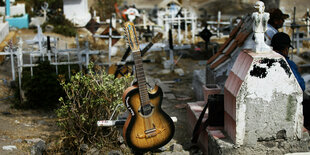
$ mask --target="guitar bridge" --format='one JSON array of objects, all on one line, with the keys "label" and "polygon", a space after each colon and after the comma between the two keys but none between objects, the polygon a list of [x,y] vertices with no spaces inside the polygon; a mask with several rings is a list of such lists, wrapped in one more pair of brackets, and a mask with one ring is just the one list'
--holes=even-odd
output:
[{"label": "guitar bridge", "polygon": [[159,128],[155,129],[157,128],[151,128],[153,129],[145,130],[144,134],[137,134],[137,136],[136,137],[140,139],[147,138],[155,137],[155,136],[159,134],[165,130],[165,128]]}]

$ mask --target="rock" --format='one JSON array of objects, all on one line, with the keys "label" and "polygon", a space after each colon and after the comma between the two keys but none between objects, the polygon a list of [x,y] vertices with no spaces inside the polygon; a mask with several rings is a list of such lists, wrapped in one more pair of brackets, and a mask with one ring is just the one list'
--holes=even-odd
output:
[{"label": "rock", "polygon": [[100,151],[96,148],[90,148],[92,149],[88,150],[86,154],[91,155],[99,155],[100,153]]},{"label": "rock", "polygon": [[2,149],[6,151],[12,151],[17,149],[18,148],[14,145],[6,145],[8,146],[3,146]]},{"label": "rock", "polygon": [[17,139],[12,142],[14,143],[21,143],[22,141],[22,139]]},{"label": "rock", "polygon": [[167,148],[164,146],[157,149],[162,152],[167,151]]},{"label": "rock", "polygon": [[181,152],[163,152],[158,155],[189,155],[191,154],[187,151],[183,151]]},{"label": "rock", "polygon": [[45,28],[45,31],[48,32],[52,32],[54,28],[54,26],[50,24],[47,24]]},{"label": "rock", "polygon": [[45,141],[41,140],[40,141],[36,143],[36,144],[32,146],[31,151],[31,155],[42,155],[46,150],[46,146]]},{"label": "rock", "polygon": [[38,143],[39,141],[43,141],[45,144],[45,141],[39,138],[35,138],[31,139],[25,139],[24,141],[28,143],[28,144],[33,143]]},{"label": "rock", "polygon": [[182,145],[175,143],[170,146],[170,151],[175,152],[179,152],[183,151],[183,149]]},{"label": "rock", "polygon": [[124,138],[122,136],[118,136],[118,142],[122,144],[124,143]]},{"label": "rock", "polygon": [[121,143],[120,148],[125,149],[128,147],[124,144],[122,144]]},{"label": "rock", "polygon": [[181,68],[177,68],[179,69],[174,69],[174,72],[180,76],[184,76],[184,70]]},{"label": "rock", "polygon": [[164,69],[160,71],[159,70],[159,74],[169,74],[171,72],[170,69]]},{"label": "rock", "polygon": [[281,130],[277,132],[276,137],[278,139],[286,139],[287,138],[286,131],[287,130]]},{"label": "rock", "polygon": [[45,125],[46,123],[46,121],[42,120],[38,121],[37,123],[41,125]]},{"label": "rock", "polygon": [[80,146],[80,150],[84,152],[87,152],[88,148],[88,145],[86,144],[81,144]]},{"label": "rock", "polygon": [[22,124],[27,127],[33,126],[30,124]]},{"label": "rock", "polygon": [[115,150],[111,150],[113,151],[108,152],[108,155],[123,155],[121,151]]}]

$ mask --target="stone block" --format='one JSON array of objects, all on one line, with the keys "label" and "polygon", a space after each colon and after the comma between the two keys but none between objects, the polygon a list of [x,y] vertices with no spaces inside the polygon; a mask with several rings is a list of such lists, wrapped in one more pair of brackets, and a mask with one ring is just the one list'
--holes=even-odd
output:
[{"label": "stone block", "polygon": [[301,137],[302,125],[302,91],[295,77],[285,59],[280,55],[274,52],[266,54],[259,54],[244,50],[239,55],[226,81],[224,91],[224,108],[225,114],[224,118],[225,122],[224,128],[227,133],[233,140],[236,145],[255,145],[258,139],[268,139],[271,137],[276,137],[277,133],[282,130],[286,130],[286,136],[293,139]]},{"label": "stone block", "polygon": [[206,81],[205,83],[206,71],[204,70],[194,70],[193,75],[193,77],[192,86],[195,93],[196,100],[200,101],[204,100],[203,90],[202,86],[205,85]]}]

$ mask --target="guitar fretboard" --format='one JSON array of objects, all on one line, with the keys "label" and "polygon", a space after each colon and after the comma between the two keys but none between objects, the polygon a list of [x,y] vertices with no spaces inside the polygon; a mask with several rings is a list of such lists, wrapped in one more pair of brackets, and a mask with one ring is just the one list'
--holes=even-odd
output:
[{"label": "guitar fretboard", "polygon": [[141,106],[143,106],[149,103],[148,91],[147,90],[146,80],[144,72],[142,60],[141,56],[141,52],[139,51],[133,51],[134,60],[135,64],[136,72],[136,76],[138,83],[139,91],[141,102]]}]

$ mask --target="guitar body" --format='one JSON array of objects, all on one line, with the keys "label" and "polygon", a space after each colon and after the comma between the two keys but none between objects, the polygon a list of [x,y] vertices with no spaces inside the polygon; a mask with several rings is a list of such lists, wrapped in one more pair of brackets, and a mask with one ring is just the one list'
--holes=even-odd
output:
[{"label": "guitar body", "polygon": [[[171,119],[161,108],[163,93],[160,87],[156,86],[152,91],[148,92],[150,104],[153,106],[152,111],[146,115],[142,115],[140,108],[140,99],[139,90],[137,86],[131,86],[125,91],[123,96],[123,100],[126,106],[130,113],[130,114],[125,123],[123,130],[123,135],[126,142],[128,146],[134,150],[143,152],[156,149],[161,147],[168,143],[172,138],[174,134],[174,125]],[[151,127],[153,128],[150,130],[145,130]]]}]

